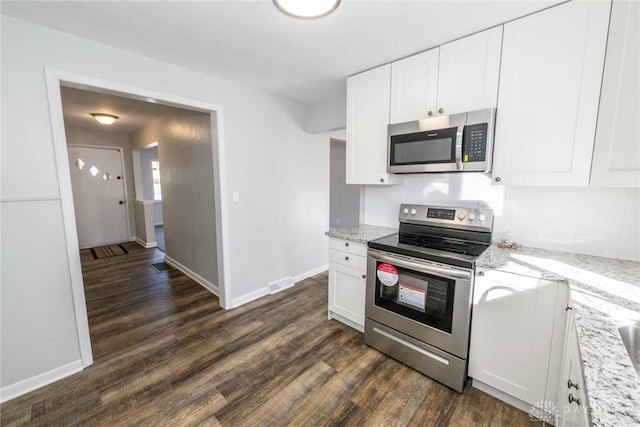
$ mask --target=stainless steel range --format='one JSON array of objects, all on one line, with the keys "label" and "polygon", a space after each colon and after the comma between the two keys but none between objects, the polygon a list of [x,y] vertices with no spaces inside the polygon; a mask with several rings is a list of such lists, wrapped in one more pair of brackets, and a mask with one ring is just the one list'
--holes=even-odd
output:
[{"label": "stainless steel range", "polygon": [[398,234],[368,242],[365,323],[365,343],[442,383],[459,392],[463,389],[466,378],[475,260],[490,246],[493,222],[492,209],[413,205],[402,204],[400,208]]}]

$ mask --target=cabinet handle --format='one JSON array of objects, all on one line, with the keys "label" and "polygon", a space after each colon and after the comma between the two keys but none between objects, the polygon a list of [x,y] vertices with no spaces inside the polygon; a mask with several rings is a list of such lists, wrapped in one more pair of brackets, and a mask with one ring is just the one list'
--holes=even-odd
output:
[{"label": "cabinet handle", "polygon": [[349,259],[349,257],[347,256],[345,256],[345,260],[348,261]]},{"label": "cabinet handle", "polygon": [[567,383],[567,388],[569,388],[569,389],[573,387],[577,390],[579,390],[579,384],[575,383],[572,382],[570,378]]},{"label": "cabinet handle", "polygon": [[362,274],[362,278],[365,279],[366,279],[366,275],[364,274]]},{"label": "cabinet handle", "polygon": [[349,245],[349,243],[347,242],[345,242],[345,246],[348,247]]},{"label": "cabinet handle", "polygon": [[477,275],[480,276],[484,276],[485,274],[485,272],[483,271],[478,271]]},{"label": "cabinet handle", "polygon": [[433,111],[429,111],[428,114],[429,116],[433,116]]},{"label": "cabinet handle", "polygon": [[439,108],[438,112],[441,113],[445,112],[444,111],[444,109],[443,108]]},{"label": "cabinet handle", "polygon": [[383,183],[384,183],[385,179],[384,181],[384,178],[380,178],[380,182]]},{"label": "cabinet handle", "polygon": [[569,404],[571,404],[575,402],[577,405],[581,405],[580,399],[578,398],[572,397],[574,396],[570,393],[569,392],[568,398]]},{"label": "cabinet handle", "polygon": [[571,310],[572,312],[572,307],[568,306],[566,306],[565,311],[569,311]]},{"label": "cabinet handle", "polygon": [[496,177],[495,180],[497,182],[501,182],[501,177]]}]

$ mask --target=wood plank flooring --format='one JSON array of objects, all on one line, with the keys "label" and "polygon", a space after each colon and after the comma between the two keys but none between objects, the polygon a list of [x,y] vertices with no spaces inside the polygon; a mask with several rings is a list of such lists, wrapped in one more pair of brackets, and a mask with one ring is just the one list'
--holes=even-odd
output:
[{"label": "wood plank flooring", "polygon": [[298,283],[294,287],[233,310],[201,313],[199,318],[172,324],[146,340],[100,358],[84,371],[1,405],[0,420],[3,426],[26,425],[40,426],[61,425],[187,426],[196,425],[227,426],[338,426],[523,426],[536,424],[526,414],[471,387],[459,394],[366,346],[361,334],[336,321],[327,321],[327,277],[326,272]]},{"label": "wood plank flooring", "polygon": [[136,243],[123,244],[129,253],[125,255],[94,259],[89,250],[80,251],[92,347],[94,359],[98,359],[119,351],[153,336],[162,335],[174,329],[221,309],[218,298],[188,277],[176,270],[157,272],[150,265],[164,260],[164,252],[157,249],[145,249]]}]

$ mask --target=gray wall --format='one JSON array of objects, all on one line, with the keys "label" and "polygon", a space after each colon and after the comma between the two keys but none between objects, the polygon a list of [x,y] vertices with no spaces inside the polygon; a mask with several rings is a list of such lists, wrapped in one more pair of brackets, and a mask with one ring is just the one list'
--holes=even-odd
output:
[{"label": "gray wall", "polygon": [[[157,150],[162,162],[161,181],[163,197],[163,218],[165,230],[165,251],[167,256],[179,262],[214,285],[218,285],[217,248],[216,238],[212,136],[209,114],[178,109],[175,109],[163,117],[156,119],[129,135],[132,148],[137,149],[156,141],[158,142]],[[141,157],[143,181],[150,181],[145,174],[144,165],[150,163],[149,150],[142,150]],[[153,200],[152,190],[150,195],[145,194],[145,199]],[[148,164],[147,176],[152,175]]]},{"label": "gray wall", "polygon": [[130,146],[128,134],[124,133],[80,129],[67,127],[66,132],[67,144],[92,145],[114,147],[123,147],[123,153],[125,172],[125,181],[127,193],[127,207],[129,215],[130,233],[130,240],[136,235],[136,225],[134,213],[134,203],[135,197],[133,171]]},{"label": "gray wall", "polygon": [[158,147],[150,147],[140,151],[141,172],[142,178],[143,195],[145,200],[154,200],[153,186],[152,177],[151,160],[158,160]]},{"label": "gray wall", "polygon": [[348,227],[359,224],[360,220],[360,186],[345,184],[346,178],[346,146],[345,141],[332,138],[330,141],[330,228]]}]

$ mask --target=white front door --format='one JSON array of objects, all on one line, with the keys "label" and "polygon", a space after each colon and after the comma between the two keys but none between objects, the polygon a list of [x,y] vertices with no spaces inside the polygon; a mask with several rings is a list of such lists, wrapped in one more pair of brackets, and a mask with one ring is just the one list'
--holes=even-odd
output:
[{"label": "white front door", "polygon": [[68,146],[69,160],[78,238],[80,248],[86,248],[129,241],[122,157],[120,149],[114,148],[101,148],[74,146]]}]

